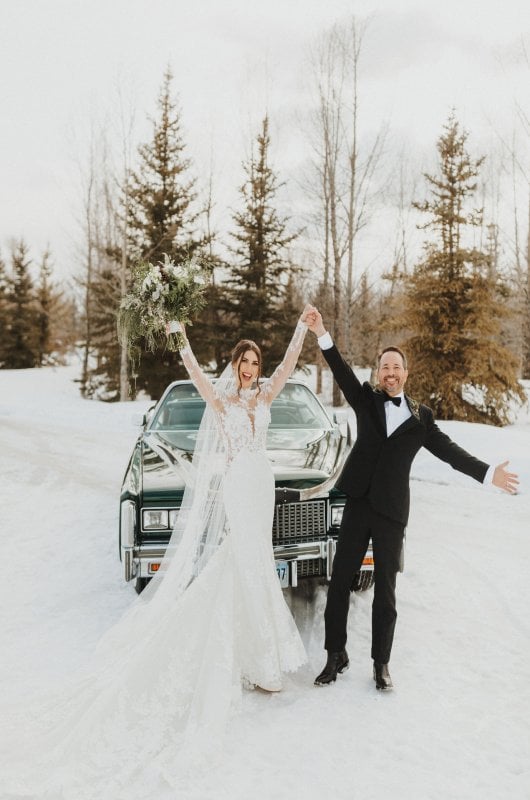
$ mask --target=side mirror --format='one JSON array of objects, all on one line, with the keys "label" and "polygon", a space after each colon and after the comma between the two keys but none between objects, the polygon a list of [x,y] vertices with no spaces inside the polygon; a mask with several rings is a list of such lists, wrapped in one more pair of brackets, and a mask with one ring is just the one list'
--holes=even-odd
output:
[{"label": "side mirror", "polygon": [[131,416],[131,422],[133,426],[138,427],[144,427],[146,423],[146,414],[137,412]]}]

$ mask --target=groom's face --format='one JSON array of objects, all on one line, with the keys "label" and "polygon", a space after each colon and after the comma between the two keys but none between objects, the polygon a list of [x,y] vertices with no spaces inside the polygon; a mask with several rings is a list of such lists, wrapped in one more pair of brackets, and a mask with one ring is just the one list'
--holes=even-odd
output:
[{"label": "groom's face", "polygon": [[381,357],[377,375],[379,386],[391,396],[399,394],[403,389],[408,376],[408,372],[404,367],[403,360],[399,352],[393,351],[386,351]]}]

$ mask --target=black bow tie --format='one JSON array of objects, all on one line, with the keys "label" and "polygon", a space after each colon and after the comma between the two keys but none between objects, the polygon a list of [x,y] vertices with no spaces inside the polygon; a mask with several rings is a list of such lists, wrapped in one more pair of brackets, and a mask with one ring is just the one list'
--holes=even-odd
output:
[{"label": "black bow tie", "polygon": [[401,396],[395,397],[389,395],[385,392],[384,391],[385,398],[385,402],[388,401],[392,402],[394,405],[399,407],[401,404]]}]

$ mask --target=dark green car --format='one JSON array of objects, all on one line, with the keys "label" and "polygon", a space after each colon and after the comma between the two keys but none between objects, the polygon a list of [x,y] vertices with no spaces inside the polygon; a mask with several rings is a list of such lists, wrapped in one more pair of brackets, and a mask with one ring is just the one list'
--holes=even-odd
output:
[{"label": "dark green car", "polygon": [[[305,383],[290,379],[272,404],[270,425],[267,437],[267,453],[274,471],[276,486],[276,505],[271,535],[278,574],[282,587],[294,586],[307,579],[329,579],[345,498],[334,486],[350,444],[349,428],[343,432],[336,417],[332,421],[318,399]],[[140,420],[142,427],[125,474],[121,491],[119,548],[126,581],[134,580],[138,593],[158,569],[174,525],[182,499],[186,478],[205,404],[190,380],[171,383],[157,404]],[[373,581],[373,557],[369,548],[361,571],[354,582],[353,590],[367,588]]]}]

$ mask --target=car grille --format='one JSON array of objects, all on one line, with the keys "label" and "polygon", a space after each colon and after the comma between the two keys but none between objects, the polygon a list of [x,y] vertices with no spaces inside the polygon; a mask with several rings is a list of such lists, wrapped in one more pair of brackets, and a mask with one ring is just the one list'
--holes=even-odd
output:
[{"label": "car grille", "polygon": [[315,501],[288,503],[276,506],[273,525],[273,544],[285,544],[295,541],[315,541],[326,535],[326,500],[317,500]]},{"label": "car grille", "polygon": [[313,559],[301,560],[297,562],[297,572],[298,578],[312,577],[317,576],[322,576],[326,575],[325,562],[319,558],[317,559]]}]

